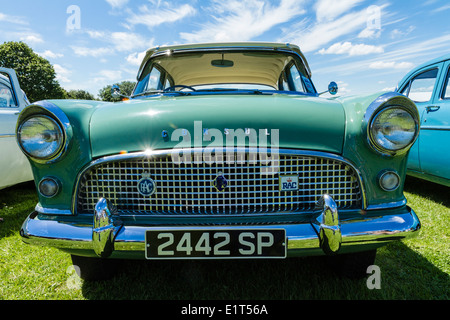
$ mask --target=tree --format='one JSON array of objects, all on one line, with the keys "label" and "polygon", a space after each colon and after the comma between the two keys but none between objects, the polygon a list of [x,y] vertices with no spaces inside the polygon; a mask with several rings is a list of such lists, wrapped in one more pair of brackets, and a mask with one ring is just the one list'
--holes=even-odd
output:
[{"label": "tree", "polygon": [[[115,98],[112,97],[111,92],[112,85],[108,85],[99,91],[99,95],[100,99],[104,101],[115,102],[121,101],[122,99],[121,97]],[[116,84],[119,86],[121,95],[130,96],[132,93],[134,89],[136,83],[131,81],[123,81],[123,82]]]},{"label": "tree", "polygon": [[0,66],[13,69],[16,71],[21,88],[26,94],[30,102],[48,99],[61,99],[65,98],[65,91],[60,85],[56,79],[56,73],[49,61],[38,55],[26,44],[22,42],[6,42],[0,46]]},{"label": "tree", "polygon": [[95,100],[95,97],[90,93],[86,91],[82,90],[71,90],[67,92],[67,97],[68,99],[87,100]]}]

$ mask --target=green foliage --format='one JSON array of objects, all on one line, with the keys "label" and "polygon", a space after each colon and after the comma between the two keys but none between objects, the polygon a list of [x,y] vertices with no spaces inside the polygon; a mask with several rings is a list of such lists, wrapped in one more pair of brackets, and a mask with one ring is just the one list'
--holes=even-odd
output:
[{"label": "green foliage", "polygon": [[16,71],[21,88],[27,95],[30,101],[33,102],[48,99],[61,99],[65,98],[65,92],[56,79],[56,73],[49,61],[38,55],[26,44],[22,42],[6,42],[0,46],[0,66],[13,69]]},{"label": "green foliage", "polygon": [[67,97],[68,99],[87,100],[95,100],[95,97],[90,93],[86,91],[82,90],[71,90],[67,92]]},{"label": "green foliage", "polygon": [[[111,89],[113,85],[108,85],[99,91],[99,96],[102,101],[113,102],[117,102],[122,100],[122,98],[121,97],[115,98],[112,97],[111,93]],[[132,93],[136,83],[131,81],[123,81],[123,82],[116,84],[119,86],[121,94],[126,96],[130,96]]]}]

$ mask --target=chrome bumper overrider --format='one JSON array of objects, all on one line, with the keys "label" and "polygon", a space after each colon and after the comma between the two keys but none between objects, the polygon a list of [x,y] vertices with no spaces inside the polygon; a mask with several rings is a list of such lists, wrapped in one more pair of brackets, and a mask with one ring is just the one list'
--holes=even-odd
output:
[{"label": "chrome bumper overrider", "polygon": [[[335,201],[329,195],[324,195],[317,204],[317,214],[315,219],[309,223],[289,224],[276,224],[276,228],[286,229],[287,251],[288,256],[315,254],[332,254],[350,251],[361,251],[369,247],[375,247],[383,245],[390,241],[404,239],[417,235],[421,227],[420,221],[412,209],[406,206],[400,208],[388,210],[378,210],[352,218],[340,219]],[[113,205],[107,199],[100,199],[95,208],[92,224],[82,224],[72,221],[60,221],[53,219],[40,220],[37,213],[31,214],[24,223],[21,230],[21,236],[25,243],[50,246],[73,252],[79,251],[86,255],[98,256],[103,258],[110,257],[125,257],[129,254],[136,253],[144,258],[145,246],[145,234],[147,230],[213,230],[218,227],[223,230],[224,226],[162,226],[126,225],[121,219]],[[237,225],[227,226],[227,229],[243,230],[254,229],[273,228],[274,225],[259,225]]]}]

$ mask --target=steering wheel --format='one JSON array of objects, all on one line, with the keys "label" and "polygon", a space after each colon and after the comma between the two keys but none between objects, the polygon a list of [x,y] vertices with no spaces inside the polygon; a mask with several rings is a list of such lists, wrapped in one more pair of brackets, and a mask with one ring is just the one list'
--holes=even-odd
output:
[{"label": "steering wheel", "polygon": [[173,85],[175,86],[171,86],[163,90],[164,92],[168,91],[172,91],[177,88],[183,88],[188,89],[193,91],[197,91],[193,87],[185,85]]}]

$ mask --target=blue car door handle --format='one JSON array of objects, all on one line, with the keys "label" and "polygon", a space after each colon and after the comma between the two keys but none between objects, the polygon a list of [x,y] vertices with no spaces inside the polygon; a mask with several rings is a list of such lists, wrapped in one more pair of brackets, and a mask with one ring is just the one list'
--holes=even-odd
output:
[{"label": "blue car door handle", "polygon": [[427,113],[432,112],[438,111],[440,108],[440,106],[427,106],[426,109]]}]

